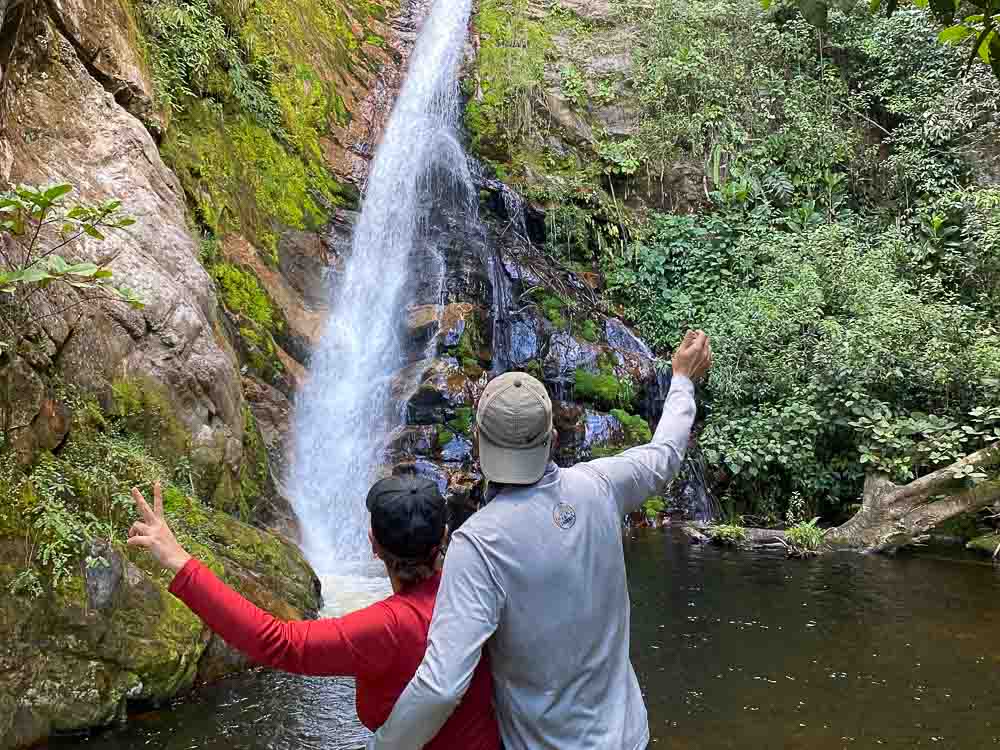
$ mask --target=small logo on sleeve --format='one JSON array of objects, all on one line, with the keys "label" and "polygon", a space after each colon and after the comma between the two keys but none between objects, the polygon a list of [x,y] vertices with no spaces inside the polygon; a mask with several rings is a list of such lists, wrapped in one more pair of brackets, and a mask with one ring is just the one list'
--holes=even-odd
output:
[{"label": "small logo on sleeve", "polygon": [[574,507],[564,502],[560,502],[555,507],[553,511],[553,518],[556,526],[564,530],[567,530],[573,527],[576,521],[576,513]]}]

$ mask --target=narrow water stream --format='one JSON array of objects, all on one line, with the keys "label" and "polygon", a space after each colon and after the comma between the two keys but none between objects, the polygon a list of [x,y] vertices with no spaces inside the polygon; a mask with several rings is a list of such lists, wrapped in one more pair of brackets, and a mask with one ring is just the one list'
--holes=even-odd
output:
[{"label": "narrow water stream", "polygon": [[[832,555],[808,562],[787,561],[777,556],[692,547],[672,532],[636,535],[625,546],[632,598],[633,658],[649,709],[654,748],[724,750],[731,748],[837,750],[844,748],[943,748],[971,750],[1000,746],[1000,569],[978,559],[929,555],[896,558]],[[354,717],[352,686],[350,680],[307,678],[258,671],[206,687],[171,708],[135,717],[127,727],[88,739],[53,740],[52,747],[94,750],[344,750],[361,746],[367,734]]]}]

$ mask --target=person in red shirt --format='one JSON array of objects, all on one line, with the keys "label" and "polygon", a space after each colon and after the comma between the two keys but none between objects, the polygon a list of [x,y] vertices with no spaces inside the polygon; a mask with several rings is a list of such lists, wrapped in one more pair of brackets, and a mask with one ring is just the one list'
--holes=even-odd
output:
[{"label": "person in red shirt", "polygon": [[[415,477],[390,477],[373,484],[366,501],[372,518],[369,535],[374,553],[385,563],[394,593],[390,598],[343,617],[289,622],[278,620],[240,596],[182,548],[165,521],[160,484],[153,485],[154,505],[152,510],[136,487],[131,491],[141,517],[128,531],[128,544],[147,549],[163,566],[176,572],[169,590],[230,645],[248,655],[255,662],[288,672],[321,676],[351,676],[356,678],[356,709],[362,724],[374,731],[383,724],[423,658],[440,577],[437,565],[446,533],[444,500],[434,482]],[[432,741],[425,746],[426,750],[500,750],[500,739],[492,702],[492,681],[485,653],[464,700]]]}]

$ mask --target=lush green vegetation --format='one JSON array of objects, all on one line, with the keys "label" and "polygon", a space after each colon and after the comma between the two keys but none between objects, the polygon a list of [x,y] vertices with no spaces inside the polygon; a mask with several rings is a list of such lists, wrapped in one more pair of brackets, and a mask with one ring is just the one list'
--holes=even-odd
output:
[{"label": "lush green vegetation", "polygon": [[[769,8],[737,0],[696,3],[657,0],[652,7],[628,7],[643,24],[635,39],[626,97],[639,107],[629,135],[603,135],[591,109],[597,99],[624,102],[620,80],[580,77],[585,66],[551,62],[562,95],[594,129],[591,164],[571,147],[569,161],[556,159],[543,139],[504,130],[503,149],[484,152],[500,162],[500,172],[551,208],[546,220],[548,250],[566,261],[590,260],[605,271],[608,302],[662,352],[674,347],[687,327],[703,327],[713,338],[716,366],[703,394],[708,418],[699,439],[712,468],[709,479],[734,508],[761,523],[785,521],[795,497],[797,521],[820,514],[833,520],[852,511],[866,470],[875,467],[907,482],[1000,437],[1000,191],[989,182],[998,160],[1000,84],[985,65],[966,66],[968,51],[938,41],[939,23],[926,9],[901,8],[889,16],[872,13],[866,4],[831,7],[820,30],[788,3]],[[614,376],[577,372],[576,396],[610,409],[619,397]],[[704,191],[671,194],[680,168],[704,174]],[[592,33],[579,23],[566,31],[571,58]],[[684,213],[664,210],[683,202]]]},{"label": "lush green vegetation", "polygon": [[[324,224],[331,208],[356,197],[333,178],[324,161],[321,139],[334,127],[346,124],[350,118],[341,91],[347,75],[363,72],[368,64],[364,48],[381,41],[369,28],[373,19],[385,16],[383,7],[358,2],[356,17],[349,16],[338,2],[297,0],[261,0],[251,3],[238,0],[139,0],[138,14],[161,105],[172,112],[160,147],[164,158],[179,176],[202,228],[217,235],[238,230],[273,259],[281,228],[316,228]],[[364,30],[360,39],[354,32],[356,26]]]},{"label": "lush green vegetation", "polygon": [[[12,434],[28,426],[12,424],[11,417],[15,398],[13,368],[7,367],[18,357],[31,354],[44,338],[43,321],[52,316],[76,312],[80,317],[88,308],[101,307],[116,300],[140,309],[145,304],[131,289],[112,285],[113,273],[106,265],[90,262],[68,263],[65,257],[83,237],[100,242],[108,232],[123,230],[135,223],[135,219],[121,212],[121,201],[111,200],[95,204],[68,201],[74,187],[64,182],[42,187],[21,185],[0,195],[0,243],[10,242],[5,250],[0,249],[0,451],[9,445]],[[31,302],[36,295],[50,286],[74,293],[57,309]]]},{"label": "lush green vegetation", "polygon": [[822,545],[824,534],[823,530],[817,527],[818,517],[807,522],[803,521],[792,526],[785,531],[785,545],[789,555],[796,557],[806,557],[818,554]]},{"label": "lush green vegetation", "polygon": [[718,544],[728,546],[737,546],[746,541],[747,537],[746,529],[739,522],[732,522],[713,525],[706,528],[706,533],[712,541]]},{"label": "lush green vegetation", "polygon": [[607,409],[619,408],[627,411],[636,397],[635,385],[628,375],[619,377],[615,371],[613,358],[610,353],[604,352],[598,358],[598,372],[594,373],[584,368],[577,369],[574,374],[574,397]]},{"label": "lush green vegetation", "polygon": [[79,573],[79,565],[107,565],[106,561],[90,551],[93,540],[121,543],[135,513],[129,490],[134,485],[148,490],[154,480],[164,481],[165,508],[180,538],[200,549],[200,545],[211,544],[213,508],[243,511],[244,519],[249,517],[249,502],[255,501],[266,469],[266,457],[259,454],[257,428],[250,417],[245,447],[247,454],[241,488],[227,501],[216,494],[209,503],[201,499],[213,487],[190,462],[188,436],[172,415],[171,409],[152,386],[136,381],[119,381],[114,388],[114,408],[106,414],[94,400],[71,389],[60,388],[57,398],[73,413],[69,436],[56,454],[44,452],[30,468],[8,459],[0,463],[0,535],[23,538],[26,553],[22,571],[11,583],[13,590],[38,595],[49,587],[59,588]]}]

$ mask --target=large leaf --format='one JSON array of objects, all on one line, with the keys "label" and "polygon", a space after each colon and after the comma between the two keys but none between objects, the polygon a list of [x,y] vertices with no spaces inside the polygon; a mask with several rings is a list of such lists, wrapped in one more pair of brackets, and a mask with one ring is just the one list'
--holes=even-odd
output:
[{"label": "large leaf", "polygon": [[958,44],[975,33],[975,29],[963,24],[958,24],[947,28],[941,31],[938,38],[941,43]]},{"label": "large leaf", "polygon": [[993,35],[990,37],[988,51],[989,49],[989,63],[996,78],[1000,81],[1000,36],[994,31]]},{"label": "large leaf", "polygon": [[95,277],[100,269],[97,265],[91,262],[85,262],[70,266],[65,269],[64,273],[81,277]]},{"label": "large leaf", "polygon": [[46,199],[50,201],[54,201],[67,194],[73,190],[73,185],[66,183],[59,183],[48,187],[44,190],[43,194]]},{"label": "large leaf", "polygon": [[89,223],[82,224],[82,228],[84,233],[93,238],[99,240],[104,241],[105,237],[94,225]]},{"label": "large leaf", "polygon": [[40,283],[44,282],[53,278],[46,268],[41,267],[37,264],[11,274],[7,280],[11,283],[19,283],[23,284]]}]

